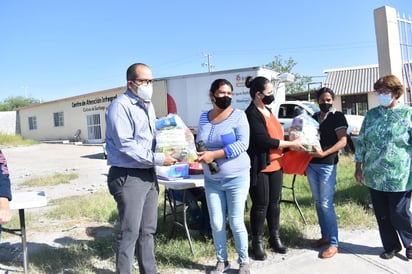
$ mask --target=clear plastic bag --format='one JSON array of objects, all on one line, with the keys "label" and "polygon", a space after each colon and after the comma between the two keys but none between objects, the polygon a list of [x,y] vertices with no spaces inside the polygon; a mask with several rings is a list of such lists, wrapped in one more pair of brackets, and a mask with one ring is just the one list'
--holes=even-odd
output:
[{"label": "clear plastic bag", "polygon": [[194,137],[192,132],[185,124],[179,116],[175,114],[170,114],[165,117],[159,118],[156,122],[156,152],[163,152],[176,151],[172,156],[180,161],[178,163],[194,163],[197,158],[197,154],[196,150]]},{"label": "clear plastic bag", "polygon": [[294,118],[291,125],[289,129],[289,140],[294,141],[292,140],[300,139],[303,146],[305,147],[307,151],[312,151],[315,149],[321,149],[318,130],[319,130],[319,123],[314,119],[307,114],[304,113],[299,115]]}]

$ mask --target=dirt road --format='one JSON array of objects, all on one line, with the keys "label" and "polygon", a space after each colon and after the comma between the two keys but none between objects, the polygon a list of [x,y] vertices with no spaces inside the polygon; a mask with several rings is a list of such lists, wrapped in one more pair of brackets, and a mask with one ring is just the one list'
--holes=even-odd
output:
[{"label": "dirt road", "polygon": [[[51,206],[51,201],[59,198],[89,194],[107,188],[107,177],[108,167],[103,157],[101,146],[65,144],[41,144],[37,145],[7,148],[1,148],[7,159],[12,185],[12,193],[23,191],[44,191],[49,203],[48,207],[26,210],[26,215],[46,210]],[[90,240],[94,238],[90,233],[90,228],[98,228],[103,230],[95,233],[100,233],[104,230],[107,234],[112,232],[111,224],[93,223],[83,220],[58,220],[43,222],[38,220],[30,221],[30,217],[26,222],[28,227],[27,232],[27,237],[29,253],[46,246],[53,247],[63,247],[75,241]],[[0,272],[12,265],[21,265],[22,257],[20,237],[9,234],[3,233],[0,246]],[[22,186],[23,182],[30,179],[58,173],[65,173],[72,172],[77,173],[80,177],[68,183],[55,186],[39,187],[32,187]],[[14,218],[18,218],[18,211],[13,211]]]},{"label": "dirt road", "polygon": [[108,168],[103,157],[101,146],[91,145],[93,146],[66,144],[40,144],[38,145],[7,148],[2,149],[7,159],[12,182],[12,191],[41,190],[45,190],[44,187],[36,188],[28,188],[25,186],[21,186],[21,183],[29,179],[57,173],[74,172],[79,174],[79,178],[73,181],[69,184],[65,184],[53,187],[47,187],[46,195],[49,200],[75,195],[81,195],[101,189],[106,187],[106,179]]}]

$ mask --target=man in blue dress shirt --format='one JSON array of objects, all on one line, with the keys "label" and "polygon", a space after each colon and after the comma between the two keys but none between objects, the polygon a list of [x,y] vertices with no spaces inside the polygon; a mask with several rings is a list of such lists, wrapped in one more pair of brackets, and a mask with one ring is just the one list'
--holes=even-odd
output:
[{"label": "man in blue dress shirt", "polygon": [[159,188],[155,171],[155,165],[161,165],[170,166],[178,161],[170,155],[174,152],[166,153],[155,153],[156,142],[155,137],[155,111],[151,99],[153,91],[152,80],[152,71],[148,66],[142,63],[137,63],[130,66],[127,71],[127,90],[113,101],[109,106],[106,113],[106,144],[108,163],[110,167],[108,177],[108,187],[117,204],[120,222],[119,234],[117,238],[116,273],[127,274],[132,273],[132,265],[136,253],[140,273],[157,274],[156,263],[154,253],[154,234],[157,228],[158,196]]}]

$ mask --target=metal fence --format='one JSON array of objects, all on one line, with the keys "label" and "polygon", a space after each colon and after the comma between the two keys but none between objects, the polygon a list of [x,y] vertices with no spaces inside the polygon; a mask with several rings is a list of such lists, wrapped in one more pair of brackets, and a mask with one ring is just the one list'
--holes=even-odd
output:
[{"label": "metal fence", "polygon": [[[402,72],[404,83],[406,90],[406,94],[410,95],[411,91],[412,81],[412,21],[409,15],[408,18],[404,15],[400,16],[399,11],[397,17],[399,34],[402,62],[403,66],[402,68]],[[408,103],[411,104],[411,98],[407,98]]]}]

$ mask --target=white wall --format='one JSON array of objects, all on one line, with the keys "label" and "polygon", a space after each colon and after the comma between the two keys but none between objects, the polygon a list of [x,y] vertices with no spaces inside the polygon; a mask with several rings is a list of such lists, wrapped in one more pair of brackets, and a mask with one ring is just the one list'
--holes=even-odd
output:
[{"label": "white wall", "polygon": [[16,111],[4,111],[0,112],[0,133],[12,135],[16,134]]}]

